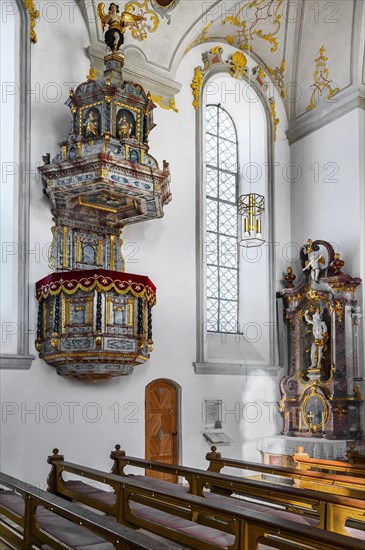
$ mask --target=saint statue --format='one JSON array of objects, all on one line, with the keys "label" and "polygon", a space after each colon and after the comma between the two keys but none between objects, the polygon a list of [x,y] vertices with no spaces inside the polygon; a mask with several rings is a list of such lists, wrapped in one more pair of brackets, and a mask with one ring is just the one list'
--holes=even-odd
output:
[{"label": "saint statue", "polygon": [[137,26],[144,19],[142,15],[134,15],[124,10],[120,16],[119,7],[116,3],[111,3],[107,14],[104,12],[105,4],[101,2],[98,6],[98,15],[101,22],[103,33],[107,25],[108,29],[105,34],[105,41],[107,45],[113,52],[117,52],[124,42],[124,34],[127,26]]},{"label": "saint statue", "polygon": [[318,307],[312,317],[310,315],[309,310],[306,310],[304,316],[307,323],[312,325],[313,329],[313,333],[314,341],[311,347],[311,364],[310,369],[318,369],[321,367],[321,363],[324,349],[329,336],[326,323],[322,319],[322,310]]},{"label": "saint statue", "polygon": [[96,116],[93,110],[92,109],[89,113],[87,118],[84,124],[85,130],[85,137],[89,139],[92,138],[97,138],[99,137],[98,126],[98,121]]},{"label": "saint statue", "polygon": [[120,139],[121,138],[129,138],[133,127],[131,123],[127,121],[126,117],[127,116],[123,115],[120,120],[118,124],[118,130]]}]

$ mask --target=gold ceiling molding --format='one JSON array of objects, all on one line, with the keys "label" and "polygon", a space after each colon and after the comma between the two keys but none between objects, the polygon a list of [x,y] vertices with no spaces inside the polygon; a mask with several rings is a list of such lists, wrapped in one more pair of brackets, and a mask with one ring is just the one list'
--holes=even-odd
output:
[{"label": "gold ceiling molding", "polygon": [[135,27],[130,27],[131,32],[133,38],[142,41],[146,39],[149,33],[154,33],[158,28],[160,23],[160,19],[155,11],[151,9],[149,0],[145,0],[141,1],[134,0],[127,3],[125,6],[124,10],[135,15],[143,16],[144,21]]},{"label": "gold ceiling molding", "polygon": [[153,94],[149,94],[149,96],[153,103],[157,104],[159,106],[163,109],[167,110],[171,110],[176,113],[180,112],[179,111],[176,106],[175,99],[173,98],[168,98],[170,99],[165,98],[162,96],[158,96]]},{"label": "gold ceiling molding", "polygon": [[273,134],[274,142],[276,142],[277,138],[277,127],[280,121],[276,114],[276,106],[275,101],[273,97],[270,97],[269,100],[270,109],[272,117],[273,123]]},{"label": "gold ceiling molding", "polygon": [[314,74],[314,83],[310,87],[313,91],[311,97],[310,104],[307,106],[306,111],[314,110],[317,106],[316,99],[317,94],[322,97],[324,92],[327,91],[328,95],[326,99],[328,100],[332,99],[334,95],[340,91],[340,88],[335,85],[332,80],[329,79],[329,71],[327,67],[327,62],[329,58],[325,54],[325,48],[323,44],[319,50],[319,56],[315,60],[316,66]]},{"label": "gold ceiling molding", "polygon": [[[252,47],[252,43],[255,37],[270,43],[272,52],[277,51],[279,44],[277,36],[280,30],[282,16],[280,13],[281,6],[284,0],[251,0],[244,3],[234,16],[228,16],[221,22],[224,24],[229,23],[239,29],[236,32],[225,36],[225,40],[230,44],[236,46],[242,50],[251,51]],[[259,25],[268,21],[272,24],[273,30],[266,32]]]},{"label": "gold ceiling molding", "polygon": [[194,71],[194,75],[191,86],[194,100],[192,104],[195,110],[199,109],[200,103],[200,93],[203,82],[204,75],[212,65],[225,64],[223,61],[221,56],[223,52],[222,48],[220,46],[216,46],[207,52],[202,53],[202,59],[204,63],[204,67],[195,67]]},{"label": "gold ceiling molding", "polygon": [[273,122],[273,139],[276,143],[277,135],[277,128],[280,120],[277,116],[275,99],[271,95],[269,85],[264,81],[267,76],[262,67],[258,65],[251,69],[248,66],[248,60],[246,56],[243,52],[237,51],[226,61],[222,60],[223,49],[219,46],[217,46],[202,54],[202,59],[204,63],[203,67],[195,66],[194,75],[191,85],[193,97],[192,105],[196,111],[200,107],[201,91],[205,75],[209,69],[215,66],[221,66],[229,69],[229,73],[233,78],[243,80],[247,76],[249,71],[252,71],[252,74],[255,78],[257,84],[262,90],[267,99]]},{"label": "gold ceiling molding", "polygon": [[37,35],[35,31],[36,19],[38,19],[40,15],[39,11],[35,9],[34,2],[33,0],[24,0],[25,7],[27,10],[29,14],[30,18],[30,38],[33,43],[36,43],[38,39],[37,40]]},{"label": "gold ceiling molding", "polygon": [[248,70],[247,65],[247,58],[244,53],[237,51],[239,52],[235,52],[229,60],[231,66],[230,71],[231,76],[237,79],[240,78],[246,74]]},{"label": "gold ceiling molding", "polygon": [[284,74],[286,69],[286,60],[284,59],[281,64],[280,67],[276,67],[273,69],[268,66],[266,66],[268,73],[272,76],[274,80],[277,84],[280,90],[280,94],[283,99],[287,96],[285,88],[284,78]]},{"label": "gold ceiling molding", "polygon": [[186,54],[193,48],[209,40],[211,38],[207,36],[207,33],[208,29],[212,26],[213,22],[213,20],[208,23],[198,35],[196,39],[193,40],[187,48],[186,47],[185,54]]}]

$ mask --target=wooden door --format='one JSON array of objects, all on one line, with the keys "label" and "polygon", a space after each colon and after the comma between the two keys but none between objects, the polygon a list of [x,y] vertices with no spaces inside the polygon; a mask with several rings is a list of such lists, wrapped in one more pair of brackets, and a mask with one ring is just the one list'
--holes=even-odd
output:
[{"label": "wooden door", "polygon": [[[171,464],[178,464],[178,454],[179,436],[178,438],[179,387],[175,382],[163,379],[159,379],[152,382],[146,387],[145,400],[145,453],[146,459]],[[146,471],[146,475],[156,478],[172,482],[177,482],[176,476],[171,475],[159,472]]]}]

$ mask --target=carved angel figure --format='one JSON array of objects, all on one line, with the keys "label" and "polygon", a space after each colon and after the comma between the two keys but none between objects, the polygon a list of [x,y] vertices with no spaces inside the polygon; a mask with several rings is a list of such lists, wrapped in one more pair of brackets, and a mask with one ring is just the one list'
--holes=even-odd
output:
[{"label": "carved angel figure", "polygon": [[134,15],[124,10],[120,16],[119,7],[116,3],[111,3],[107,15],[104,11],[105,5],[103,2],[98,5],[98,15],[101,22],[102,31],[104,32],[106,25],[108,29],[105,34],[105,41],[108,47],[114,52],[118,51],[120,47],[124,42],[124,34],[127,26],[138,26],[144,19],[142,15]]},{"label": "carved angel figure", "polygon": [[306,262],[305,266],[302,271],[310,270],[311,268],[311,278],[314,282],[318,282],[319,277],[321,269],[322,269],[320,265],[325,263],[325,259],[324,259],[323,255],[317,256],[315,252],[311,252],[308,257],[309,258]]}]

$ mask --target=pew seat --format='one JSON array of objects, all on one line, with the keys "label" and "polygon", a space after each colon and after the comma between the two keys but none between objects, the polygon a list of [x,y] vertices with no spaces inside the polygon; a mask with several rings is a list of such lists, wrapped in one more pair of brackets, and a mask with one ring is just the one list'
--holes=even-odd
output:
[{"label": "pew seat", "polygon": [[[214,544],[222,548],[227,548],[233,544],[235,539],[234,536],[214,528],[198,524],[189,520],[131,500],[129,503],[131,511],[137,516],[151,522],[188,535],[196,539]],[[69,480],[64,482],[64,486],[74,492],[88,498],[110,505],[115,504],[116,499],[114,493],[99,489],[79,480]],[[134,479],[139,479],[152,489],[162,491],[166,488],[173,492],[185,494],[189,491],[187,488],[181,485],[173,484],[164,481],[143,476],[130,476]]]},{"label": "pew seat", "polygon": [[[56,515],[44,508],[38,508],[36,514],[36,518],[40,526],[44,531],[75,550],[113,550],[114,546],[81,526],[75,524],[62,517]],[[25,504],[22,496],[12,491],[2,490],[0,493],[0,504],[18,516],[23,518],[25,511]],[[50,548],[46,545],[43,545],[42,549]]]},{"label": "pew seat", "polygon": [[187,546],[171,541],[166,540],[159,536],[147,534],[119,524],[113,520],[97,513],[58,497],[10,476],[0,472],[0,529],[0,539],[12,548],[18,550],[34,548],[45,550],[112,550],[116,549],[125,550],[186,550]]}]

